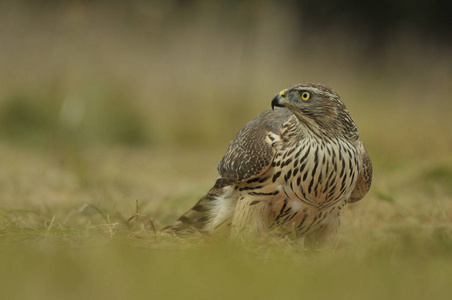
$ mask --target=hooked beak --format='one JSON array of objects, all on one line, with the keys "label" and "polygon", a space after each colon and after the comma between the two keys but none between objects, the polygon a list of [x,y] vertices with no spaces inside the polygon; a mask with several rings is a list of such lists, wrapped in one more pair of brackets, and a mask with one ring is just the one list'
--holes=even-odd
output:
[{"label": "hooked beak", "polygon": [[286,101],[285,99],[286,93],[287,90],[283,90],[275,96],[272,100],[271,105],[273,111],[274,109],[274,107],[285,107]]}]

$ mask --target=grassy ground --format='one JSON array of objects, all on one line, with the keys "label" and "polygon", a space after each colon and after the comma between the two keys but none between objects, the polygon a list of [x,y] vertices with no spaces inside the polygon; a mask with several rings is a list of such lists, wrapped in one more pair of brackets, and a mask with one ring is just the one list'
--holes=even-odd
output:
[{"label": "grassy ground", "polygon": [[314,252],[304,250],[288,241],[272,241],[264,244],[249,242],[195,239],[189,242],[170,239],[154,234],[154,227],[158,229],[172,221],[206,191],[215,178],[215,164],[223,151],[212,150],[186,149],[182,152],[159,148],[131,149],[126,148],[93,150],[83,154],[84,172],[78,175],[76,170],[54,154],[30,152],[26,149],[2,146],[0,153],[2,158],[0,227],[1,281],[2,294],[9,298],[24,299],[81,298],[108,298],[120,299],[128,297],[189,298],[232,298],[318,297],[363,298],[448,298],[452,273],[452,215],[451,194],[452,160],[443,157],[432,165],[426,163],[415,166],[410,163],[395,170],[385,170],[377,160],[374,187],[363,201],[349,207],[344,216],[337,244]]},{"label": "grassy ground", "polygon": [[[112,7],[66,4],[47,9],[5,1],[0,4],[1,65],[0,84],[0,287],[4,299],[202,298],[277,298],[406,299],[449,299],[452,276],[452,178],[451,60],[450,51],[407,35],[395,36],[393,42],[381,49],[378,57],[360,55],[359,42],[346,34],[334,32],[321,37],[297,31],[282,20],[290,20],[290,12],[262,4],[248,20],[246,7],[238,21],[217,20],[225,11],[215,5],[187,11],[175,11],[163,1],[136,7]],[[289,241],[248,242],[199,238],[188,241],[159,236],[155,231],[172,222],[209,189],[217,176],[216,167],[233,136],[245,122],[269,107],[274,94],[294,83],[307,81],[327,83],[341,95],[357,125],[374,165],[373,186],[366,198],[346,209],[336,244],[314,251],[308,251]],[[293,42],[294,33],[304,38]]]}]

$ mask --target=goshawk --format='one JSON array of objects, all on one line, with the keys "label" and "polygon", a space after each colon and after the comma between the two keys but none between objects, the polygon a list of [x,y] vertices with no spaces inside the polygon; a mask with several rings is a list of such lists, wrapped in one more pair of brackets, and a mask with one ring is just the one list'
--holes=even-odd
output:
[{"label": "goshawk", "polygon": [[246,124],[231,142],[223,158],[217,168],[220,175],[211,189],[189,211],[184,214],[171,226],[165,227],[165,231],[180,233],[196,231],[211,233],[226,232],[235,236],[245,233],[260,235],[269,233],[296,238],[302,237],[310,240],[321,241],[337,232],[340,215],[347,203],[355,202],[363,198],[370,188],[372,175],[372,167],[370,159],[358,134],[358,129],[337,93],[322,84],[305,83],[293,86],[278,93],[271,102],[272,109],[266,110]]}]

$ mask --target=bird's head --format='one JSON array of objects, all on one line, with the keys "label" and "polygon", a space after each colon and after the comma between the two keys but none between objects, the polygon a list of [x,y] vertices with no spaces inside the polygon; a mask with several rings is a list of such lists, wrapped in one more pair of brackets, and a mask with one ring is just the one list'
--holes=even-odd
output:
[{"label": "bird's head", "polygon": [[357,133],[356,125],[350,117],[348,112],[345,106],[341,100],[338,94],[328,87],[321,84],[307,83],[298,84],[282,91],[275,96],[271,102],[272,108],[277,107],[283,107],[288,109],[303,123],[310,129],[322,133],[346,136],[350,136]]}]

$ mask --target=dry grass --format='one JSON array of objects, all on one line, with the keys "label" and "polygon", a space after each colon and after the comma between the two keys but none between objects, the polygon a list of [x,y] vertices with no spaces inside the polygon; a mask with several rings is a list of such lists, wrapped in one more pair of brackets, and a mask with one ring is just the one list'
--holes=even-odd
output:
[{"label": "dry grass", "polygon": [[203,298],[257,297],[270,298],[282,296],[292,298],[300,296],[326,298],[335,296],[351,298],[447,298],[452,266],[452,210],[450,189],[451,161],[442,161],[441,168],[419,167],[414,169],[408,166],[394,171],[377,171],[371,193],[360,203],[349,207],[344,216],[337,244],[315,252],[307,251],[288,241],[249,242],[229,241],[195,237],[187,241],[158,235],[153,231],[172,221],[206,191],[215,175],[216,151],[187,150],[183,153],[166,149],[105,149],[85,154],[92,160],[86,172],[90,177],[81,181],[63,164],[47,154],[31,155],[22,149],[2,148],[3,166],[10,173],[2,177],[0,247],[2,255],[2,289],[5,296],[16,298],[120,298],[133,297],[190,298],[194,295]]},{"label": "dry grass", "polygon": [[[257,9],[244,6],[219,20],[223,8],[202,1],[182,12],[166,2],[136,2],[131,6],[111,6],[67,3],[48,9],[7,1],[0,3],[1,72],[0,77],[0,255],[0,287],[6,299],[154,298],[314,298],[399,299],[448,298],[452,266],[452,141],[450,52],[434,45],[426,45],[405,35],[396,36],[375,61],[359,52],[359,42],[347,34],[333,32],[320,37],[297,30],[285,21],[295,16],[285,8],[262,5]],[[357,124],[374,164],[374,185],[364,200],[348,207],[343,219],[337,243],[321,250],[307,251],[289,241],[245,242],[200,238],[184,241],[155,234],[154,230],[168,224],[193,204],[211,185],[217,176],[215,168],[235,132],[248,120],[269,106],[272,95],[289,85],[304,81],[325,82],[340,93]]]}]

